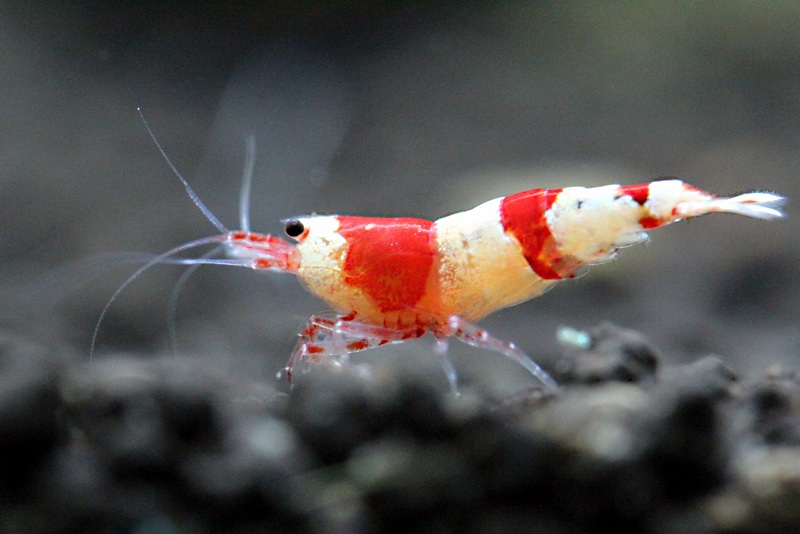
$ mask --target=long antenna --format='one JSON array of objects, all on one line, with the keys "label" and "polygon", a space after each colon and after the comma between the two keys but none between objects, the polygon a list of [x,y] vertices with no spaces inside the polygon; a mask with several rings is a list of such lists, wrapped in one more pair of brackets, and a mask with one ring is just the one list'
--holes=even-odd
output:
[{"label": "long antenna", "polygon": [[246,135],[246,157],[240,194],[240,202],[239,206],[240,216],[240,229],[246,232],[250,232],[250,196],[256,156],[256,145],[255,138],[252,134]]},{"label": "long antenna", "polygon": [[[208,262],[198,262],[192,264],[184,271],[176,282],[170,296],[167,309],[167,318],[168,332],[171,350],[173,355],[178,353],[178,347],[176,327],[176,321],[177,309],[180,292],[197,269]],[[206,259],[210,260],[213,256],[219,252],[222,247],[215,247],[201,256],[200,260]],[[178,263],[182,263],[179,258]]]},{"label": "long antenna", "polygon": [[[180,252],[202,246],[207,245],[221,243],[228,238],[224,235],[217,235],[200,239],[181,245],[170,250],[151,259],[131,275],[119,286],[108,300],[96,322],[91,341],[90,347],[89,360],[92,360],[100,327],[111,306],[122,292],[126,288],[144,272],[153,266],[159,264],[176,262],[181,264],[210,263],[219,263],[220,259],[216,261],[210,258],[203,260],[202,258],[192,259],[179,259],[170,261],[170,257]],[[226,264],[245,265],[247,264],[241,260],[226,260]]]},{"label": "long antenna", "polygon": [[143,273],[155,265],[161,264],[198,265],[221,265],[253,268],[254,262],[253,258],[210,258],[208,253],[198,258],[171,258],[181,252],[203,246],[215,244],[224,244],[228,239],[228,235],[214,235],[183,244],[159,255],[151,259],[126,279],[114,292],[104,307],[95,325],[90,347],[90,362],[93,357],[100,327],[111,306],[123,291]]},{"label": "long antenna", "polygon": [[148,133],[163,157],[173,172],[182,182],[189,196],[195,204],[209,221],[223,234],[231,233],[205,205],[186,180],[174,165],[157,139],[144,116],[140,107],[137,107],[137,111]]}]

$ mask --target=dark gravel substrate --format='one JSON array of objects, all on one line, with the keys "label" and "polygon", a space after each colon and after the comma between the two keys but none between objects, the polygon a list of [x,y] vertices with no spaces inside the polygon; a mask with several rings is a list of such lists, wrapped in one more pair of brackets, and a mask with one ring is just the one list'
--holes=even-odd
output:
[{"label": "dark gravel substrate", "polygon": [[790,532],[800,523],[800,379],[794,370],[768,371],[758,379],[742,381],[718,359],[707,358],[674,368],[658,368],[658,353],[637,333],[605,325],[594,330],[591,349],[567,351],[559,364],[562,391],[552,395],[535,386],[501,399],[485,398],[469,390],[456,398],[411,375],[379,377],[369,382],[346,373],[311,373],[289,395],[275,392],[270,384],[238,384],[186,360],[103,359],[92,364],[67,362],[22,338],[0,338],[0,470],[0,529],[4,532],[271,532],[275,531],[368,532],[578,532],[598,530],[664,532]]}]

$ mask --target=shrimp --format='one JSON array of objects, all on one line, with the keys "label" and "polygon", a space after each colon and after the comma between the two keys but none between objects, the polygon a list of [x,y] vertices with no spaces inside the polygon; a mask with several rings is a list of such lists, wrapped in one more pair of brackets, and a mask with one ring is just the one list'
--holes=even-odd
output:
[{"label": "shrimp", "polygon": [[[286,239],[251,231],[247,214],[252,170],[251,158],[244,174],[240,208],[241,230],[228,230],[204,204],[173,165],[145,121],[148,133],[192,200],[220,233],[184,244],[159,255],[135,272],[112,296],[100,316],[92,340],[92,351],[102,318],[117,295],[142,272],[157,263],[228,265],[295,275],[306,289],[323,300],[333,311],[310,316],[284,369],[290,384],[297,371],[305,372],[312,364],[344,365],[351,353],[418,338],[430,332],[436,340],[436,352],[453,391],[457,391],[457,376],[447,354],[448,340],[454,338],[467,344],[502,354],[522,366],[549,389],[557,389],[557,381],[515,345],[496,338],[475,324],[494,312],[540,296],[558,282],[578,276],[590,266],[615,259],[620,249],[645,241],[649,230],[708,213],[730,213],[758,219],[781,218],[783,197],[769,192],[750,192],[731,197],[716,196],[674,178],[639,184],[530,190],[487,201],[474,208],[432,221],[418,218],[388,218],[330,215],[310,215],[284,219]],[[181,252],[208,245],[221,245],[227,257],[178,258]]]}]

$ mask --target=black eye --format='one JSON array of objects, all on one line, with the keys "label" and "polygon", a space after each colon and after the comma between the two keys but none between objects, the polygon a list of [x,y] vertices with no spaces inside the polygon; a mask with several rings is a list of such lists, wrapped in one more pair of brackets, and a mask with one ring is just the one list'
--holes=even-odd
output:
[{"label": "black eye", "polygon": [[301,235],[305,231],[305,227],[301,221],[297,219],[291,219],[286,222],[285,227],[285,232],[288,236],[293,237],[297,237]]}]

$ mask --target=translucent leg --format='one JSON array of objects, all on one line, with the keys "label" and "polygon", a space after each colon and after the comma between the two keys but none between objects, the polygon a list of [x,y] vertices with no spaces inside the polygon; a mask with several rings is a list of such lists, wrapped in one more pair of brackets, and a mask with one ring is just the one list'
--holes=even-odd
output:
[{"label": "translucent leg", "polygon": [[435,351],[437,358],[447,377],[451,392],[456,396],[460,395],[458,388],[458,380],[457,373],[447,353],[449,344],[447,338],[437,336]]},{"label": "translucent leg", "polygon": [[485,330],[464,320],[457,316],[451,316],[448,321],[446,329],[440,329],[440,335],[452,336],[469,345],[488,350],[499,352],[522,366],[549,388],[553,390],[559,389],[557,383],[534,361],[512,343],[508,343],[493,337]]},{"label": "translucent leg", "polygon": [[[408,330],[397,330],[375,325],[340,318],[333,323],[325,320],[325,327],[330,328],[331,334],[334,338],[339,337],[340,346],[336,347],[335,341],[331,343],[335,351],[344,349],[348,353],[374,348],[382,345],[402,342],[420,337],[426,333],[426,328],[415,328]],[[447,377],[453,395],[458,395],[457,374],[447,353],[448,342],[446,338],[437,337],[436,352],[437,358]],[[306,344],[306,348],[322,345],[318,340],[315,345]],[[319,315],[314,321],[319,322]]]},{"label": "translucent leg", "polygon": [[310,316],[305,327],[299,334],[299,339],[292,353],[285,369],[289,382],[291,383],[293,371],[299,364],[303,364],[308,360],[313,358],[318,359],[327,352],[329,356],[334,355],[330,347],[316,347],[320,342],[333,333],[333,327],[338,319],[337,316],[330,316],[327,314],[317,314]]},{"label": "translucent leg", "polygon": [[286,367],[287,377],[291,383],[293,370],[299,365],[305,370],[304,364],[313,362],[340,365],[347,361],[349,354],[393,343],[397,343],[419,337],[425,333],[425,329],[397,330],[355,321],[350,316],[340,316],[332,313],[314,315],[310,317],[305,328],[301,331],[299,339]]}]

